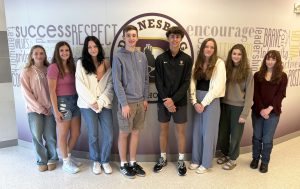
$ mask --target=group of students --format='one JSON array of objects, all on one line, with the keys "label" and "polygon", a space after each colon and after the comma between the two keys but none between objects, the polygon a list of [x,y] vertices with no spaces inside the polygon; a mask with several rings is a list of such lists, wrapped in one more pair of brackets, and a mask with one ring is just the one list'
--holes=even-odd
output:
[{"label": "group of students", "polygon": [[[139,133],[144,126],[145,116],[148,106],[149,81],[148,64],[145,54],[135,49],[138,39],[138,29],[134,26],[128,25],[123,30],[124,47],[114,54],[112,64],[105,60],[104,52],[99,40],[93,36],[86,37],[82,51],[82,56],[75,65],[71,49],[67,42],[61,41],[56,44],[51,64],[48,63],[45,49],[40,44],[32,47],[28,57],[28,61],[21,75],[21,85],[26,101],[29,125],[37,158],[38,171],[55,170],[58,157],[56,150],[56,128],[58,132],[58,144],[63,161],[62,169],[66,172],[74,174],[80,171],[81,162],[70,156],[80,134],[81,114],[87,127],[89,150],[89,157],[93,162],[92,173],[101,174],[101,166],[106,174],[112,173],[112,169],[109,163],[113,139],[112,108],[112,101],[115,94],[118,101],[116,116],[118,120],[119,129],[118,144],[120,160],[120,173],[129,178],[147,175],[141,166],[137,162],[136,156],[139,137]],[[180,176],[186,175],[187,170],[185,165],[184,158],[186,144],[187,103],[189,98],[194,108],[192,151],[192,160],[188,168],[200,174],[205,173],[211,168],[217,145],[223,154],[217,160],[217,164],[223,164],[222,169],[231,170],[237,165],[237,160],[245,122],[252,106],[253,140],[253,159],[249,167],[256,169],[261,159],[260,172],[268,172],[268,165],[273,144],[273,138],[279,119],[281,111],[281,103],[286,94],[287,76],[284,72],[279,52],[274,50],[268,51],[263,60],[260,70],[253,75],[249,64],[244,46],[240,44],[234,45],[229,52],[225,63],[217,55],[217,42],[212,38],[205,39],[201,45],[195,64],[193,64],[191,57],[180,49],[180,44],[184,36],[184,32],[182,28],[174,26],[167,30],[166,35],[170,48],[155,59],[155,83],[158,93],[158,120],[160,124],[160,134],[159,138],[161,155],[152,170],[157,173],[161,171],[167,164],[167,154],[169,123],[172,117],[176,128],[178,144],[178,154],[177,171]],[[129,162],[127,158],[127,146],[129,146]]]}]

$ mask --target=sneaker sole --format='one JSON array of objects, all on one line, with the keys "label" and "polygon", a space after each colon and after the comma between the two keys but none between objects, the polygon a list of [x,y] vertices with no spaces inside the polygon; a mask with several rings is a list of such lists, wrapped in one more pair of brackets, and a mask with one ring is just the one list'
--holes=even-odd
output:
[{"label": "sneaker sole", "polygon": [[76,171],[72,171],[65,169],[62,170],[65,172],[71,174],[75,174],[79,172],[81,170]]},{"label": "sneaker sole", "polygon": [[207,170],[205,171],[203,171],[199,172],[201,171],[196,171],[197,174],[204,174],[208,172]]},{"label": "sneaker sole", "polygon": [[132,176],[125,175],[122,171],[121,169],[120,172],[124,177],[131,179],[133,179],[137,176],[136,175]]},{"label": "sneaker sole", "polygon": [[183,175],[182,175],[178,172],[177,172],[179,176],[186,176],[188,174],[186,173]]},{"label": "sneaker sole", "polygon": [[97,172],[97,173],[93,171],[91,172],[95,175],[97,175],[101,174],[101,172]]},{"label": "sneaker sole", "polygon": [[199,168],[199,166],[197,167],[193,168],[195,167],[188,167],[189,170],[195,170]]},{"label": "sneaker sole", "polygon": [[134,179],[136,177],[134,176],[130,176],[124,175],[122,172],[122,174],[125,178]]},{"label": "sneaker sole", "polygon": [[165,166],[164,166],[159,170],[155,171],[154,169],[153,171],[154,173],[158,173],[162,171],[163,170]]}]

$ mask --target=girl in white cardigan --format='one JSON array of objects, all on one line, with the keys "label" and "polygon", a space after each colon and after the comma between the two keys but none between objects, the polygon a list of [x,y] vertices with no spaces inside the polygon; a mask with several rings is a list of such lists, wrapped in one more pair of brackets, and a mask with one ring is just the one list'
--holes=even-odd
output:
[{"label": "girl in white cardigan", "polygon": [[220,102],[219,98],[224,96],[226,84],[226,73],[224,61],[217,57],[217,46],[216,41],[212,38],[207,38],[202,42],[197,59],[193,67],[190,88],[190,99],[193,105],[194,109],[193,135],[192,158],[192,162],[189,167],[192,170],[198,169],[195,172],[200,174],[205,173],[212,166],[212,162],[214,155],[217,142],[220,113]]},{"label": "girl in white cardigan", "polygon": [[93,165],[92,170],[94,174],[101,174],[101,164],[106,174],[110,174],[112,171],[111,167],[109,163],[111,150],[113,139],[112,111],[113,89],[110,63],[104,59],[104,52],[99,40],[93,36],[88,36],[85,40],[82,53],[82,58],[78,60],[76,70],[76,89],[79,97],[77,103],[81,110],[81,112],[86,124],[88,133],[89,153],[90,160],[93,160]]}]

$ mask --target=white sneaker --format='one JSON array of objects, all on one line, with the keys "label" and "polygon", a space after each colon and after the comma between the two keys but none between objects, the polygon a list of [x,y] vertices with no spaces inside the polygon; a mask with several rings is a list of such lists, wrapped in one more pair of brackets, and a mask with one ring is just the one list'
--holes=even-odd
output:
[{"label": "white sneaker", "polygon": [[109,163],[103,163],[102,166],[103,168],[105,173],[107,174],[111,174],[112,173],[112,169]]},{"label": "white sneaker", "polygon": [[101,164],[98,162],[94,161],[92,170],[94,174],[98,175],[99,174],[101,173]]},{"label": "white sneaker", "polygon": [[201,165],[196,171],[196,173],[201,174],[203,174],[207,172],[208,170],[208,169]]},{"label": "white sneaker", "polygon": [[82,166],[82,163],[81,162],[76,160],[76,159],[71,156],[70,155],[70,159],[74,165],[78,167]]},{"label": "white sneaker", "polygon": [[80,171],[80,169],[73,164],[72,161],[68,160],[64,162],[62,168],[65,172],[72,174],[74,174]]},{"label": "white sneaker", "polygon": [[188,168],[191,170],[194,170],[198,168],[200,166],[197,164],[191,163]]}]

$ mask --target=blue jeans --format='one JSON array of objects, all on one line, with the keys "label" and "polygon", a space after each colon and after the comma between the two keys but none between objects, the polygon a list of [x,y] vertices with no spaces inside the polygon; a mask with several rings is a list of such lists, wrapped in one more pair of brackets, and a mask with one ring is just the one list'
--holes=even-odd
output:
[{"label": "blue jeans", "polygon": [[[56,143],[57,139],[56,134],[56,125],[55,120],[53,115],[47,116],[42,114],[34,113],[36,112],[32,112],[28,113],[28,118],[30,130],[32,135],[33,143],[35,149],[37,161],[38,166],[39,165],[47,165],[47,163],[52,163],[57,161],[58,157],[56,149]],[[45,140],[45,145],[44,143]]]},{"label": "blue jeans", "polygon": [[81,108],[81,112],[87,127],[88,134],[89,150],[89,155],[91,160],[100,162],[101,164],[109,162],[110,158],[111,151],[113,139],[113,132],[112,115],[112,111],[111,109],[103,108],[101,112],[97,113],[90,109]]},{"label": "blue jeans", "polygon": [[253,159],[259,160],[261,157],[261,161],[265,164],[268,164],[270,160],[270,156],[273,146],[273,139],[279,120],[280,117],[273,113],[270,113],[269,118],[265,120],[262,116],[258,116],[255,111],[252,111],[252,118],[253,132],[253,136],[252,141],[253,149],[252,155]]}]

